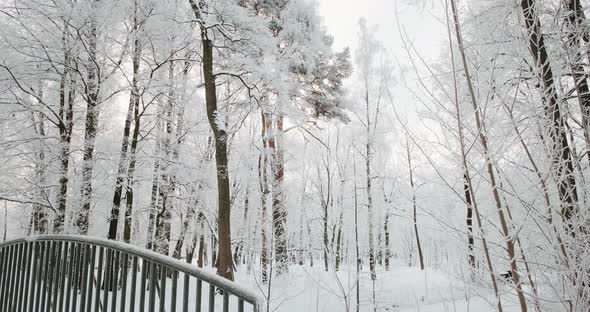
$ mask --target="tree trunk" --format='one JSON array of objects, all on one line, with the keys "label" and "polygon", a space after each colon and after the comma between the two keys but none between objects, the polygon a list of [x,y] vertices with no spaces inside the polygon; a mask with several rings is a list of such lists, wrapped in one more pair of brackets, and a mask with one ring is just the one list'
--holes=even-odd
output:
[{"label": "tree trunk", "polygon": [[385,266],[385,270],[388,271],[390,270],[390,259],[391,255],[390,244],[390,235],[388,227],[389,218],[389,214],[387,213],[386,212],[384,224],[385,246],[385,256],[384,260]]},{"label": "tree trunk", "polygon": [[164,110],[165,119],[164,124],[165,125],[162,143],[163,158],[160,163],[160,173],[158,193],[159,198],[158,202],[162,203],[160,210],[156,215],[155,222],[155,231],[154,250],[163,254],[168,255],[170,246],[172,209],[173,211],[174,200],[169,196],[173,191],[174,185],[173,176],[170,171],[174,161],[172,158],[177,156],[172,150],[171,140],[173,131],[173,116],[175,97],[176,95],[174,79],[174,74],[175,62],[169,62],[168,73],[168,91],[166,103]]},{"label": "tree trunk", "polygon": [[205,249],[206,249],[204,236],[202,233],[199,237],[199,248],[197,264],[199,268],[202,268],[204,263],[205,253]]},{"label": "tree trunk", "polygon": [[62,121],[59,126],[60,146],[60,161],[59,184],[59,192],[57,198],[58,206],[54,220],[54,232],[59,233],[63,231],[67,202],[67,198],[69,178],[69,160],[71,136],[73,125],[73,104],[75,97],[75,81],[70,69],[71,57],[69,53],[68,40],[69,36],[68,27],[68,22],[64,20],[64,30],[62,35],[62,39],[64,54],[64,68],[62,73],[60,82],[59,109],[59,115]]},{"label": "tree trunk", "polygon": [[474,249],[475,249],[473,231],[473,208],[472,197],[469,186],[467,180],[466,173],[464,173],[464,186],[465,200],[467,204],[467,210],[466,223],[467,227],[468,247],[468,262],[472,269],[476,268]]},{"label": "tree trunk", "polygon": [[[452,7],[458,46],[462,62],[467,85],[474,112],[474,116],[484,156],[488,174],[492,189],[494,200],[506,246],[510,263],[513,283],[516,290],[522,312],[527,312],[527,305],[520,281],[515,255],[514,242],[508,228],[508,224],[504,215],[504,209],[501,202],[497,184],[493,168],[493,164],[489,154],[487,139],[485,131],[486,127],[484,121],[480,117],[480,111],[475,97],[475,93],[470,76],[461,33],[458,18],[455,1],[451,0]],[[470,188],[471,192],[473,189],[470,184]]]},{"label": "tree trunk", "polygon": [[[590,125],[589,121],[590,113],[590,92],[588,84],[588,77],[583,66],[584,56],[581,52],[582,50],[581,42],[589,42],[586,18],[583,9],[579,0],[562,0],[562,4],[566,12],[565,22],[567,35],[566,48],[568,55],[568,61],[570,65],[581,113],[581,120],[586,146],[587,156],[590,160]],[[586,49],[589,56],[590,56],[588,49]]]},{"label": "tree trunk", "polygon": [[267,158],[268,152],[268,143],[267,130],[270,126],[271,121],[267,115],[263,112],[262,115],[262,143],[263,147],[258,160],[258,165],[261,202],[261,221],[260,219],[261,227],[261,256],[262,276],[261,278],[263,283],[267,283],[269,280],[269,258],[267,230],[267,203],[268,195],[270,192],[268,182],[268,175],[267,170],[268,162]]},{"label": "tree trunk", "polygon": [[[323,209],[323,247],[324,269],[327,272],[329,269],[329,245],[328,222],[328,209],[329,203],[331,199],[331,183],[329,165],[330,164],[326,163],[326,168],[327,180],[326,185],[327,191],[326,198],[324,198],[324,188],[323,183],[321,180],[321,174],[319,168],[318,170],[319,188],[320,191],[321,205]],[[334,238],[334,235],[331,236]]]},{"label": "tree trunk", "polygon": [[132,234],[133,210],[134,191],[135,183],[134,179],[136,163],[136,153],[139,140],[140,121],[139,106],[139,98],[137,98],[134,104],[134,128],[131,141],[131,146],[129,156],[129,165],[127,173],[126,201],[125,214],[125,219],[123,240],[128,243],[131,241]]},{"label": "tree trunk", "polygon": [[119,164],[117,172],[117,180],[115,184],[115,193],[113,196],[113,206],[111,209],[111,218],[109,224],[109,228],[108,239],[117,239],[117,231],[119,223],[119,209],[123,192],[123,186],[125,183],[125,176],[127,175],[129,160],[127,156],[127,152],[129,149],[129,136],[131,132],[131,123],[133,116],[133,111],[135,108],[135,103],[139,98],[137,83],[139,76],[139,63],[141,55],[141,49],[137,32],[137,4],[135,7],[135,13],[133,17],[133,27],[135,39],[133,45],[132,64],[133,62],[133,75],[131,83],[131,93],[129,97],[129,105],[127,108],[127,115],[125,119],[125,124],[123,128],[123,139],[121,142],[121,155],[119,160]]},{"label": "tree trunk", "polygon": [[119,162],[112,208],[109,226],[108,239],[116,240],[117,236],[120,208],[124,184],[129,177],[128,172],[129,159],[128,155],[129,145],[129,139],[131,131],[131,126],[134,115],[135,108],[139,99],[139,94],[138,85],[141,54],[141,43],[139,39],[139,26],[137,12],[137,3],[135,0],[134,4],[133,27],[133,37],[134,35],[132,58],[132,80],[130,96],[127,113],[124,125],[123,135],[120,152],[120,158]]},{"label": "tree trunk", "polygon": [[[467,156],[465,149],[465,140],[463,132],[463,128],[462,115],[460,110],[456,72],[457,72],[453,55],[453,46],[451,36],[451,30],[450,21],[447,9],[446,14],[448,33],[448,38],[451,51],[451,60],[453,72],[454,99],[455,113],[457,124],[457,129],[459,136],[459,142],[462,165],[464,170],[464,176],[467,186],[467,191],[471,196],[473,210],[480,231],[483,249],[495,296],[498,312],[503,312],[503,308],[499,290],[489,250],[485,233],[482,224],[482,220],[474,194],[472,182],[468,167]],[[457,39],[460,43],[460,28],[458,20],[457,12],[454,0],[451,0],[451,6]],[[458,44],[461,48],[461,43]]]},{"label": "tree trunk", "polygon": [[341,261],[342,261],[341,249],[342,247],[342,237],[343,217],[343,211],[341,211],[339,218],[337,236],[336,243],[335,264],[335,271],[339,271]]},{"label": "tree trunk", "polygon": [[365,145],[366,151],[365,159],[366,181],[367,208],[368,212],[368,228],[369,250],[369,265],[372,281],[376,280],[375,259],[374,228],[373,222],[374,214],[372,200],[372,186],[371,167],[372,145],[371,126],[370,105],[369,98],[368,81],[365,84],[366,123],[366,130],[367,140]]},{"label": "tree trunk", "polygon": [[[154,166],[152,180],[151,196],[149,213],[148,222],[147,239],[146,248],[152,250],[154,247],[155,239],[156,219],[160,205],[161,205],[159,193],[160,183],[160,157],[162,129],[161,130],[162,124],[158,117],[156,128],[157,135],[155,144],[154,161]],[[159,110],[158,115],[161,116],[161,110]]]},{"label": "tree trunk", "polygon": [[[36,201],[42,201],[47,199],[48,197],[45,191],[47,181],[46,158],[45,148],[43,144],[39,144],[37,153],[36,154],[35,164],[36,186]],[[33,206],[33,210],[31,216],[31,229],[33,235],[44,234],[48,233],[47,209],[40,204],[36,203]],[[44,116],[41,114],[37,114],[33,111],[33,118],[35,131],[39,138],[46,138]],[[42,98],[42,91],[40,95],[39,97]]]},{"label": "tree trunk", "polygon": [[[180,107],[176,117],[176,121],[175,141],[172,154],[172,164],[173,168],[170,176],[171,192],[175,192],[177,185],[178,176],[177,175],[180,165],[179,161],[180,151],[180,147],[183,141],[185,102],[186,101],[185,92],[188,79],[188,73],[190,69],[191,62],[186,61],[183,68],[181,96],[179,102]],[[174,248],[173,257],[180,259],[182,247],[190,224],[194,218],[196,210],[196,205],[199,200],[195,200],[188,208],[187,214],[182,226],[179,237]],[[190,54],[185,57],[190,58]],[[195,191],[193,189],[193,195],[195,195]]]},{"label": "tree trunk", "polygon": [[284,148],[282,140],[283,134],[283,116],[280,112],[276,118],[276,125],[269,141],[269,148],[273,151],[272,168],[273,173],[272,196],[272,219],[274,239],[275,267],[277,275],[282,275],[288,272],[288,255],[287,244],[286,221],[287,216],[286,207],[286,196],[284,188]]},{"label": "tree trunk", "polygon": [[409,176],[410,184],[412,192],[412,197],[413,219],[413,225],[414,229],[420,266],[421,270],[425,269],[423,255],[420,241],[419,237],[419,233],[417,223],[417,213],[416,190],[413,175],[413,169],[411,161],[411,157],[407,133],[406,134],[406,148],[408,161],[409,171]]},{"label": "tree trunk", "polygon": [[357,177],[356,168],[356,159],[353,155],[354,186],[354,229],[355,237],[356,275],[355,287],[356,293],[356,312],[360,312],[360,275],[362,267],[361,266],[361,261],[359,248],[358,221],[358,202],[357,185],[356,181]]},{"label": "tree trunk", "polygon": [[[536,13],[534,0],[522,0],[521,4],[526,27],[531,55],[539,72],[543,87],[544,109],[547,120],[550,123],[547,128],[549,140],[551,156],[558,183],[559,196],[561,204],[561,215],[567,221],[571,219],[576,211],[577,194],[575,177],[573,171],[573,163],[568,141],[564,125],[564,120],[561,114],[558,103],[551,65],[544,42],[544,37],[541,31],[541,26],[538,15]],[[570,226],[569,230],[573,230]]]},{"label": "tree trunk", "polygon": [[99,111],[97,105],[100,86],[97,64],[97,26],[96,13],[98,0],[95,0],[92,4],[92,8],[93,12],[91,14],[87,48],[88,56],[88,64],[86,100],[87,104],[86,111],[83,160],[81,194],[81,209],[77,216],[76,225],[80,234],[85,235],[88,233],[89,221],[89,216],[91,205],[91,197],[93,189],[92,184],[92,179],[94,164],[94,150],[97,131]]},{"label": "tree trunk", "polygon": [[[228,139],[227,132],[223,129],[218,127],[216,118],[217,114],[217,96],[216,91],[215,76],[213,72],[213,43],[208,36],[207,29],[201,25],[201,34],[203,54],[203,59],[202,66],[205,85],[205,98],[209,123],[214,135],[215,142],[218,195],[218,234],[219,254],[217,264],[217,274],[230,280],[234,279],[234,270],[232,258],[230,217],[231,203],[228,163],[227,143]],[[198,20],[199,18],[198,11],[194,11]],[[190,2],[194,5],[194,0]]]}]

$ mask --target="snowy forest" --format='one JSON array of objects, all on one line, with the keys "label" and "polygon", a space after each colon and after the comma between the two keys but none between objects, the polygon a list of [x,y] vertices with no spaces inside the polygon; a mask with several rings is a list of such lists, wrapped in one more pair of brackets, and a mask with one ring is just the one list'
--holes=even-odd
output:
[{"label": "snowy forest", "polygon": [[[590,312],[590,45],[590,2],[579,0],[372,0],[365,2],[318,0],[0,0],[0,242],[21,237],[49,234],[90,235],[128,243],[181,260],[252,289],[263,299],[262,311],[481,311]],[[325,22],[339,18],[346,31]],[[362,12],[379,12],[380,21]],[[351,8],[354,18],[348,19],[344,7]]]}]

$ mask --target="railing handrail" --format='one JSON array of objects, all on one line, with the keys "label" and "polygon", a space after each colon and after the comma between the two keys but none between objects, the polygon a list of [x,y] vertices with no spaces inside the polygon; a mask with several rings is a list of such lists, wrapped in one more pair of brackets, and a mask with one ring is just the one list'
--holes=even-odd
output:
[{"label": "railing handrail", "polygon": [[256,293],[237,283],[226,279],[213,273],[205,271],[199,268],[177,259],[167,256],[123,242],[110,240],[103,238],[91,236],[73,235],[39,235],[37,236],[32,236],[15,239],[0,243],[0,249],[7,246],[15,244],[36,242],[43,241],[58,241],[84,243],[86,244],[100,246],[139,257],[179,271],[206,282],[227,292],[238,297],[258,308],[260,300]]}]

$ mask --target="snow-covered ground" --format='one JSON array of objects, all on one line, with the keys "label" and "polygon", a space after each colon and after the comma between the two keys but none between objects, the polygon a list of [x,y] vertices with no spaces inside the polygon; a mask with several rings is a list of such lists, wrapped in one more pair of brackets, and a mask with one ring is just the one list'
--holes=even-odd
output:
[{"label": "snow-covered ground", "polygon": [[[360,311],[373,311],[373,301],[377,311],[406,312],[412,311],[431,312],[441,312],[445,311],[462,312],[470,311],[477,312],[496,311],[491,287],[476,285],[477,281],[470,284],[439,270],[427,269],[423,272],[418,268],[394,263],[390,271],[378,271],[378,278],[375,282],[375,300],[373,300],[372,284],[368,270],[363,271],[360,280]],[[270,311],[289,312],[311,311],[330,312],[356,311],[355,268],[345,266],[338,273],[326,272],[320,266],[291,266],[287,276],[272,279],[271,289]],[[263,296],[269,290],[261,286],[258,280],[246,273],[246,267],[240,267],[235,279],[240,283],[249,285]],[[508,285],[499,285],[504,293],[502,298],[505,311],[521,311]]]}]

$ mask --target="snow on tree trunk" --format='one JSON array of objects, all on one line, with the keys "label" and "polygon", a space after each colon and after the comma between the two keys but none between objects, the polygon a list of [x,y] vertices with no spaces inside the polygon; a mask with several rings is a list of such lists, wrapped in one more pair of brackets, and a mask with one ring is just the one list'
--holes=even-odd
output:
[{"label": "snow on tree trunk", "polygon": [[[124,127],[117,174],[109,225],[108,238],[113,240],[117,239],[117,233],[119,221],[120,208],[124,186],[129,188],[128,181],[128,175],[129,160],[130,156],[128,154],[131,129],[135,109],[139,100],[139,88],[138,84],[141,56],[141,44],[139,30],[138,12],[137,1],[134,1],[133,20],[133,26],[132,33],[133,39],[132,62],[132,76],[130,96]],[[124,230],[124,235],[128,240],[130,235]],[[127,213],[125,213],[125,220],[127,217]]]},{"label": "snow on tree trunk", "polygon": [[90,20],[90,24],[87,36],[87,51],[88,55],[87,66],[87,86],[85,94],[86,104],[86,111],[84,141],[84,148],[81,189],[81,207],[76,217],[75,224],[80,234],[87,234],[89,226],[89,217],[91,206],[91,198],[93,190],[92,183],[92,178],[95,161],[94,160],[94,151],[97,132],[99,110],[97,106],[100,88],[98,63],[97,56],[97,44],[98,36],[97,32],[96,7],[99,1],[92,2],[92,10]]},{"label": "snow on tree trunk", "polygon": [[282,275],[288,272],[288,258],[286,224],[287,220],[286,203],[286,194],[284,188],[284,160],[283,131],[283,116],[280,112],[276,118],[276,123],[269,141],[269,147],[272,152],[272,169],[273,174],[272,193],[272,218],[275,262],[276,275]]},{"label": "snow on tree trunk", "polygon": [[527,303],[522,288],[518,271],[514,246],[514,239],[511,235],[508,222],[504,214],[504,208],[501,201],[493,167],[493,163],[489,153],[488,140],[485,130],[486,129],[485,120],[480,117],[480,111],[471,79],[463,42],[455,1],[451,0],[451,8],[452,6],[456,38],[460,54],[467,86],[474,112],[474,117],[478,131],[479,138],[486,166],[487,172],[492,189],[492,192],[501,227],[502,232],[505,243],[511,268],[512,280],[516,291],[520,306],[522,312],[527,312]]},{"label": "snow on tree trunk", "polygon": [[61,119],[61,123],[59,123],[60,151],[59,192],[57,196],[58,207],[54,217],[53,227],[56,234],[63,230],[67,205],[67,201],[69,177],[70,152],[71,148],[70,144],[73,126],[73,108],[75,96],[75,83],[74,76],[70,69],[71,63],[71,56],[69,50],[69,29],[68,22],[64,21],[62,37],[62,48],[64,55],[64,65],[61,75],[59,91],[59,115]]}]

